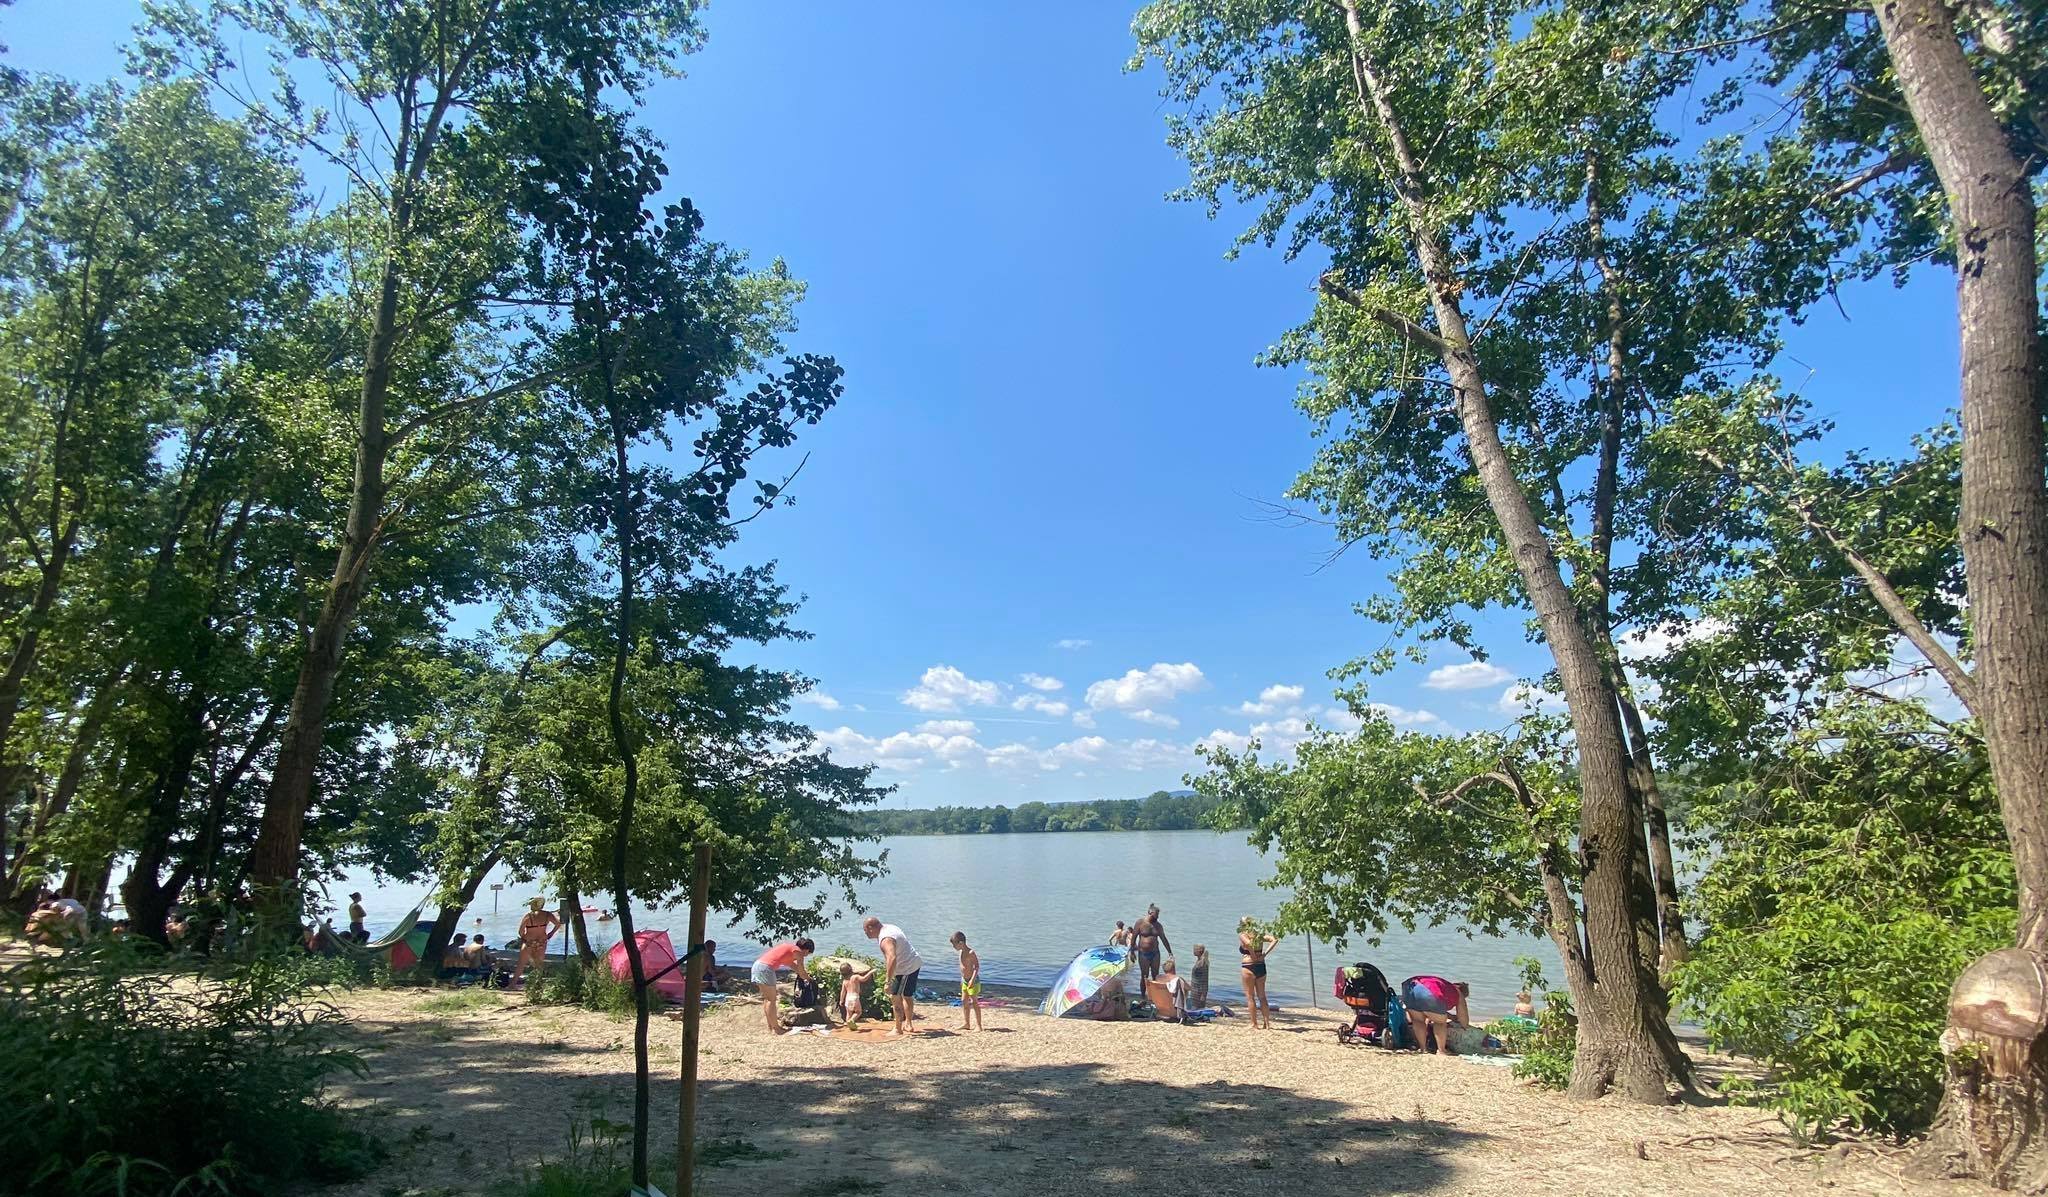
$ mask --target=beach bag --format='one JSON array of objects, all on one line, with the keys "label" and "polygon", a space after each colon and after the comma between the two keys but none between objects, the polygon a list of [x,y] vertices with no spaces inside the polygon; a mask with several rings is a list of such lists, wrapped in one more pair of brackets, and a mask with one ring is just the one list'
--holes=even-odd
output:
[{"label": "beach bag", "polygon": [[1410,1031],[1405,1004],[1397,992],[1389,997],[1387,1008],[1386,1046],[1391,1049],[1405,1048],[1410,1046]]}]

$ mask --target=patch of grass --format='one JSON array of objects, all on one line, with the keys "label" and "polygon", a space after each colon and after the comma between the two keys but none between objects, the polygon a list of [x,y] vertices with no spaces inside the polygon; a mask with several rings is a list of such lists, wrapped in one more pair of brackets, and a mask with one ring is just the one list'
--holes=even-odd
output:
[{"label": "patch of grass", "polygon": [[476,989],[459,989],[438,992],[420,1001],[417,1008],[424,1013],[443,1014],[463,1013],[484,1008],[493,1008],[498,1005],[497,997],[488,990]]},{"label": "patch of grass", "polygon": [[715,1139],[699,1143],[696,1149],[696,1161],[699,1167],[719,1167],[742,1162],[765,1161],[787,1158],[793,1153],[786,1150],[761,1148],[747,1140],[732,1137]]}]

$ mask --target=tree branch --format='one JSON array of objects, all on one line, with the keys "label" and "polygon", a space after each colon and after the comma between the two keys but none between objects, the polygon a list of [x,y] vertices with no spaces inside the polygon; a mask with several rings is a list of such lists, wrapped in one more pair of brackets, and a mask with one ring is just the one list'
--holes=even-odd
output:
[{"label": "tree branch", "polygon": [[1333,272],[1327,272],[1318,279],[1318,291],[1349,305],[1417,347],[1439,356],[1451,353],[1448,343],[1441,336],[1400,314],[1387,309],[1368,305],[1363,296],[1338,280]]}]

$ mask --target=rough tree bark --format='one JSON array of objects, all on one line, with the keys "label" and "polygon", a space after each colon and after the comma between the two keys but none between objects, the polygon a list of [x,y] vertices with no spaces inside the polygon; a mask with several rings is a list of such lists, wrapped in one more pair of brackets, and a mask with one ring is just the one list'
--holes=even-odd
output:
[{"label": "rough tree bark", "polygon": [[2019,881],[2019,920],[2016,947],[1979,960],[1955,983],[1944,1040],[1949,1087],[1921,1165],[2003,1186],[2048,1187],[2048,1150],[2042,1138],[2048,1107],[2048,1054],[2043,1042],[2044,1008],[2048,1008],[2048,705],[2048,504],[2041,397],[2036,213],[2029,180],[1957,37],[1954,11],[1939,0],[1883,0],[1875,8],[1896,79],[1947,197],[1956,242],[1961,362],[1962,488],[1959,532],[1971,607],[1978,715]]},{"label": "rough tree bark", "polygon": [[[1669,1100],[1672,1083],[1684,1076],[1683,1059],[1660,1013],[1663,1004],[1656,974],[1642,961],[1636,917],[1638,892],[1648,889],[1636,876],[1635,855],[1644,835],[1628,773],[1628,758],[1615,693],[1554,554],[1499,436],[1484,378],[1459,299],[1463,286],[1431,205],[1426,173],[1367,51],[1359,10],[1347,0],[1344,4],[1357,97],[1365,115],[1385,135],[1395,166],[1394,186],[1408,221],[1411,245],[1426,278],[1435,331],[1396,313],[1369,310],[1367,315],[1438,356],[1456,392],[1456,408],[1472,463],[1509,547],[1558,668],[1579,751],[1581,802],[1579,836],[1586,953],[1573,994],[1581,1022],[1570,1095],[1590,1100],[1613,1090],[1633,1100],[1658,1104]],[[1326,281],[1325,290],[1342,298],[1342,286]]]},{"label": "rough tree bark", "polygon": [[427,938],[413,971],[430,978],[438,972],[440,959],[456,931],[461,917],[473,901],[484,879],[501,858],[502,848],[493,846],[466,876],[452,898],[442,903],[433,922],[429,927]]}]

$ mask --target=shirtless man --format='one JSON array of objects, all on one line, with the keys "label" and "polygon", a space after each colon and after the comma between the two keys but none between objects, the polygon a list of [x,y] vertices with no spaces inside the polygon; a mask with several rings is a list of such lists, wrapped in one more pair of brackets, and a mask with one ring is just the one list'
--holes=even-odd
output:
[{"label": "shirtless man", "polygon": [[1171,952],[1171,946],[1159,918],[1160,910],[1155,904],[1148,907],[1148,913],[1131,927],[1132,937],[1139,963],[1142,981],[1156,979],[1160,974],[1161,951]]},{"label": "shirtless man", "polygon": [[562,921],[556,914],[544,909],[545,900],[539,896],[529,899],[529,911],[518,924],[518,934],[521,944],[512,979],[514,985],[523,983],[523,977],[528,968],[544,964],[547,946],[552,934],[562,926]]}]

